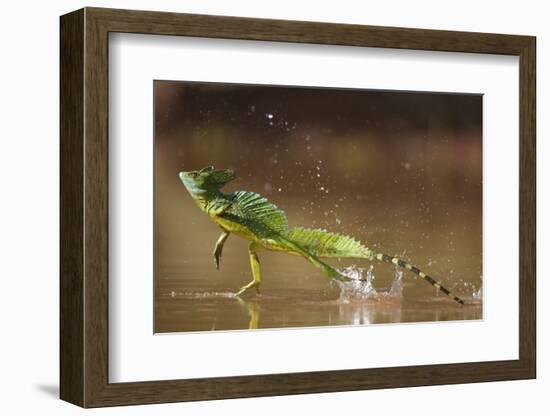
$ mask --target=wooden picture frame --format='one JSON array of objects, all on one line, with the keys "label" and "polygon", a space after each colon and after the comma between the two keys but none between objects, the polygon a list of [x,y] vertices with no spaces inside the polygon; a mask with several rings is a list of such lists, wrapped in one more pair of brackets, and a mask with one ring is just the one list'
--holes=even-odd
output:
[{"label": "wooden picture frame", "polygon": [[[92,407],[342,391],[536,378],[536,265],[535,120],[535,37],[523,36],[412,29],[245,18],[91,8],[86,8],[62,16],[60,21],[61,37],[61,145],[60,348],[60,395],[62,399],[83,407]],[[110,32],[287,42],[509,55],[518,56],[520,69],[519,92],[520,148],[519,359],[515,360],[313,372],[121,383],[110,383],[108,377],[108,132],[108,36]]]}]

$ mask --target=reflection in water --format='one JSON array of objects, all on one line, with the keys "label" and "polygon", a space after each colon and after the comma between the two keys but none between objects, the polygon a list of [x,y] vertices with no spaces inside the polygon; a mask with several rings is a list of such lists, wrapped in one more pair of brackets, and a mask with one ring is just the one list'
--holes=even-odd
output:
[{"label": "reflection in water", "polygon": [[159,312],[157,319],[162,329],[157,332],[203,331],[208,328],[214,330],[254,329],[271,328],[354,325],[365,325],[385,323],[471,320],[482,319],[482,304],[475,293],[466,298],[466,305],[462,306],[445,297],[425,297],[414,300],[408,300],[401,295],[404,285],[402,271],[396,270],[394,281],[389,287],[375,289],[371,280],[367,286],[371,289],[352,287],[356,282],[349,283],[349,287],[341,287],[339,282],[334,281],[333,288],[339,292],[335,297],[333,292],[328,293],[309,290],[278,291],[274,294],[264,295],[257,294],[241,298],[232,292],[173,291],[162,296],[158,296]]},{"label": "reflection in water", "polygon": [[245,301],[238,296],[235,297],[248,314],[250,318],[248,326],[248,329],[259,329],[260,312],[260,308],[259,304],[255,302]]},{"label": "reflection in water", "polygon": [[[357,325],[374,323],[378,320],[375,314],[380,313],[387,315],[384,321],[391,322],[401,322],[401,306],[403,286],[402,280],[403,276],[403,271],[398,268],[395,269],[395,275],[390,287],[382,288],[375,288],[374,283],[375,278],[374,271],[374,266],[370,265],[367,270],[354,266],[350,266],[340,271],[354,280],[347,282],[333,281],[340,287],[341,291],[339,299],[342,303],[340,307],[340,315],[348,315],[352,318],[350,324]],[[349,311],[343,309],[347,307]]]}]

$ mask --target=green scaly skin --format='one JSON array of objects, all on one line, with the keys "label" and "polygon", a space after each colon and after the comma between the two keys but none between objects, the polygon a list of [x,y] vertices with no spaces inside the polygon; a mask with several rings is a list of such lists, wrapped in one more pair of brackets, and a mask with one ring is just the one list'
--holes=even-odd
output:
[{"label": "green scaly skin", "polygon": [[258,293],[261,282],[260,262],[256,251],[260,248],[301,256],[323,271],[328,277],[342,281],[352,280],[321,260],[321,258],[350,258],[376,260],[393,264],[411,271],[460,304],[464,304],[463,300],[453,294],[438,281],[427,275],[416,267],[402,259],[373,251],[351,237],[317,229],[289,228],[285,213],[259,194],[240,190],[229,194],[222,193],[220,189],[236,177],[232,170],[216,170],[210,166],[197,171],[180,172],[179,176],[188,191],[201,210],[209,215],[212,220],[218,224],[222,231],[213,251],[216,268],[219,268],[224,243],[231,233],[235,234],[250,241],[249,248],[249,256],[253,278],[251,282],[241,288],[236,294],[240,295],[254,287]]}]

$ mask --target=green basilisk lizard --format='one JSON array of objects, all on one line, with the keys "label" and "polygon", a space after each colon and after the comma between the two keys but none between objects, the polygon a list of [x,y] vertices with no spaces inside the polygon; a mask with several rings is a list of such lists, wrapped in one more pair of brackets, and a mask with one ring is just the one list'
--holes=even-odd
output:
[{"label": "green basilisk lizard", "polygon": [[326,231],[321,229],[289,228],[285,213],[258,193],[243,191],[236,191],[225,195],[220,189],[236,177],[232,170],[216,170],[211,165],[198,171],[180,172],[179,176],[189,193],[202,211],[208,214],[212,220],[218,224],[222,232],[216,243],[213,253],[216,268],[219,269],[223,246],[229,235],[233,233],[250,241],[248,250],[253,279],[235,294],[240,295],[254,287],[258,292],[261,281],[260,265],[257,250],[262,248],[301,256],[323,271],[328,277],[342,281],[351,281],[352,279],[321,260],[321,258],[350,258],[376,260],[393,264],[411,271],[460,304],[464,304],[463,300],[453,294],[438,281],[429,276],[415,266],[399,258],[371,250],[351,237]]}]

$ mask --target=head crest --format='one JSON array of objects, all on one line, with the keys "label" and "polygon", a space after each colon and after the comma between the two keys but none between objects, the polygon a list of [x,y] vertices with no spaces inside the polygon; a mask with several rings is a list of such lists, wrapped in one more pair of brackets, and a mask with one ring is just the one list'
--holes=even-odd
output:
[{"label": "head crest", "polygon": [[229,169],[216,170],[213,166],[208,166],[196,171],[180,172],[180,178],[189,191],[198,193],[214,189],[220,189],[227,183],[236,178],[236,176],[233,170]]}]

